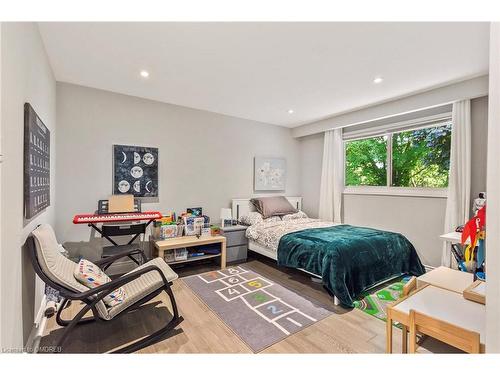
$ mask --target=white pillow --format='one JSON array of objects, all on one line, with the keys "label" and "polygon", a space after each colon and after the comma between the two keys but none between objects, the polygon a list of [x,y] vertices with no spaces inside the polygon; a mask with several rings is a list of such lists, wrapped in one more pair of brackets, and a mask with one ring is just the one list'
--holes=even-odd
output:
[{"label": "white pillow", "polygon": [[[111,281],[111,279],[96,265],[85,259],[81,259],[75,268],[74,272],[74,276],[77,281],[89,288],[92,289]],[[109,308],[120,304],[125,300],[125,291],[122,286],[103,298],[103,301]]]},{"label": "white pillow", "polygon": [[239,221],[244,224],[249,226],[257,224],[263,221],[263,219],[262,215],[258,212],[250,212],[246,214],[241,216],[240,215]]},{"label": "white pillow", "polygon": [[283,221],[287,221],[299,219],[303,219],[308,218],[307,214],[302,211],[299,210],[297,213],[285,215],[282,218]]},{"label": "white pillow", "polygon": [[279,216],[272,216],[270,217],[269,217],[265,219],[263,219],[263,222],[269,223],[270,222],[277,222],[282,221],[281,217]]}]

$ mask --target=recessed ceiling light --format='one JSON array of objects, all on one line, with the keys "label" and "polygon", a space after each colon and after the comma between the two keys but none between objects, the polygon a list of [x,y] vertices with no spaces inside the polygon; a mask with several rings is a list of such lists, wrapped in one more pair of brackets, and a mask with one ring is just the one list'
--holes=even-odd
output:
[{"label": "recessed ceiling light", "polygon": [[141,70],[140,72],[140,76],[144,78],[148,78],[149,76],[149,72],[145,70]]},{"label": "recessed ceiling light", "polygon": [[293,114],[294,112],[294,110],[293,109],[289,109],[287,112],[289,113],[287,114]]},{"label": "recessed ceiling light", "polygon": [[375,77],[373,81],[373,83],[377,84],[382,82],[383,80],[383,78],[381,77]]}]

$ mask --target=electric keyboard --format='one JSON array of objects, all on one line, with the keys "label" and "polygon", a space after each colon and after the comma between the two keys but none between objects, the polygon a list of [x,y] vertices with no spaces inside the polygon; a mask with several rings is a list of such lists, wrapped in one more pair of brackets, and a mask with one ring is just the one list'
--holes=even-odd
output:
[{"label": "electric keyboard", "polygon": [[146,212],[141,212],[119,213],[97,214],[85,214],[75,215],[73,219],[73,224],[89,224],[105,222],[139,221],[159,219],[163,218],[160,212],[152,211],[148,211]]}]

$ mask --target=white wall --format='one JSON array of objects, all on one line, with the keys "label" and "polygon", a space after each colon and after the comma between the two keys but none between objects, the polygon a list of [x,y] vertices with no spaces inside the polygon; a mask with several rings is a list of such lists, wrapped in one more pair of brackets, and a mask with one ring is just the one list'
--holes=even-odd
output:
[{"label": "white wall", "polygon": [[[359,195],[343,195],[343,219],[345,223],[354,225],[375,227],[381,229],[399,232],[405,235],[415,246],[424,264],[432,266],[440,266],[442,243],[439,238],[443,231],[446,202],[444,198]],[[317,217],[319,205],[319,188],[321,177],[321,168],[323,148],[323,133],[300,138],[301,172],[301,188],[304,201],[304,209],[310,216]],[[473,154],[472,158],[473,172],[472,176],[471,197],[475,198],[480,191],[485,191],[486,179],[486,156],[488,104],[488,97],[472,99],[471,108],[472,124],[473,128],[472,137]]]},{"label": "white wall", "polygon": [[474,199],[478,197],[479,192],[483,192],[486,191],[487,158],[488,138],[488,96],[471,100],[471,122],[472,126],[471,141],[472,154],[471,159],[472,168],[471,175],[471,206]]},{"label": "white wall", "polygon": [[[2,160],[3,162],[2,143],[2,96],[1,92],[2,82],[2,68],[1,70],[2,65],[1,60],[2,62],[2,22],[0,22],[0,214],[2,210],[2,197],[1,193],[2,189],[1,183],[2,179]],[[3,303],[0,297],[0,348],[3,347],[2,344],[2,307]],[[2,266],[2,242],[0,238],[0,294],[2,289],[2,280],[1,276]],[[1,216],[0,219],[0,236],[2,232],[1,229]]]},{"label": "white wall", "polygon": [[317,217],[319,210],[319,196],[321,176],[324,136],[324,132],[300,138],[300,151],[301,173],[301,188],[303,199],[303,209],[310,217]]},{"label": "white wall", "polygon": [[[221,207],[229,207],[231,198],[252,196],[253,192],[253,156],[277,156],[286,158],[288,170],[286,194],[300,194],[299,177],[299,141],[291,137],[290,129],[133,97],[64,83],[57,83],[57,108],[58,130],[57,152],[60,156],[57,161],[57,177],[58,199],[56,228],[60,241],[89,241],[90,232],[87,226],[72,224],[73,214],[95,211],[98,199],[106,199],[112,192],[112,144],[145,145],[159,147],[159,199],[157,203],[143,204],[143,209],[174,210],[178,213],[188,207],[199,206],[217,223]],[[80,249],[77,244],[68,244],[72,251],[84,253],[91,251],[84,243]]]},{"label": "white wall", "polygon": [[344,195],[343,200],[344,223],[359,226],[364,226],[401,233],[406,236],[415,247],[423,264],[433,266],[440,265],[442,246],[439,236],[443,233],[446,200],[442,198],[362,195]]},{"label": "white wall", "polygon": [[293,128],[292,133],[293,137],[301,137],[332,129],[370,122],[377,120],[381,122],[395,122],[390,118],[396,115],[418,111],[424,108],[429,108],[451,103],[459,100],[486,96],[488,93],[488,75],[478,77],[437,88],[427,90],[398,98],[394,98],[381,103],[364,107],[341,113],[323,120],[318,121]]},{"label": "white wall", "polygon": [[1,215],[1,300],[8,303],[2,303],[1,324],[1,347],[8,349],[21,349],[32,327],[35,310],[38,306],[43,291],[40,282],[35,289],[35,275],[23,252],[22,247],[28,234],[39,224],[43,222],[54,224],[55,210],[55,162],[56,152],[55,147],[51,147],[51,207],[28,223],[23,221],[23,173],[24,103],[29,101],[51,132],[51,145],[55,146],[56,134],[56,86],[53,74],[41,40],[37,25],[33,23],[2,23],[1,64],[2,77],[1,88],[1,132],[2,152],[4,156],[2,164],[1,197],[2,206]]},{"label": "white wall", "polygon": [[487,274],[487,285],[486,308],[487,312],[486,333],[486,350],[490,353],[500,353],[500,231],[500,165],[499,161],[500,157],[499,141],[500,137],[500,23],[491,23],[490,34],[490,79],[488,139],[488,173],[487,184],[488,190],[486,242],[487,258],[486,262]]}]

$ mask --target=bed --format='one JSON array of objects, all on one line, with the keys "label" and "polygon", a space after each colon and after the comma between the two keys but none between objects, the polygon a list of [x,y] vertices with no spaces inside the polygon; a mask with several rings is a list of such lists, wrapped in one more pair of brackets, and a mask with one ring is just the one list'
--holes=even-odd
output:
[{"label": "bed", "polygon": [[[250,226],[245,233],[249,241],[248,249],[277,261],[278,265],[302,270],[317,278],[321,278],[324,286],[334,297],[334,303],[352,307],[354,298],[365,291],[394,278],[406,274],[417,276],[423,274],[425,270],[412,244],[401,234],[369,228],[358,227],[303,217],[286,220],[268,220]],[[254,209],[249,199],[233,199],[233,217],[239,218]],[[286,197],[295,209],[302,210],[302,197]]]},{"label": "bed", "polygon": [[[232,199],[232,217],[237,220],[242,216],[248,214],[246,213],[256,211],[250,201],[251,198],[238,198],[236,199]],[[247,236],[248,240],[248,249],[262,255],[277,261],[277,254],[276,250],[274,250],[252,239]],[[287,200],[298,210],[302,210],[302,197],[292,196],[286,196]],[[321,276],[317,275],[311,275],[317,278],[321,278]]]}]

